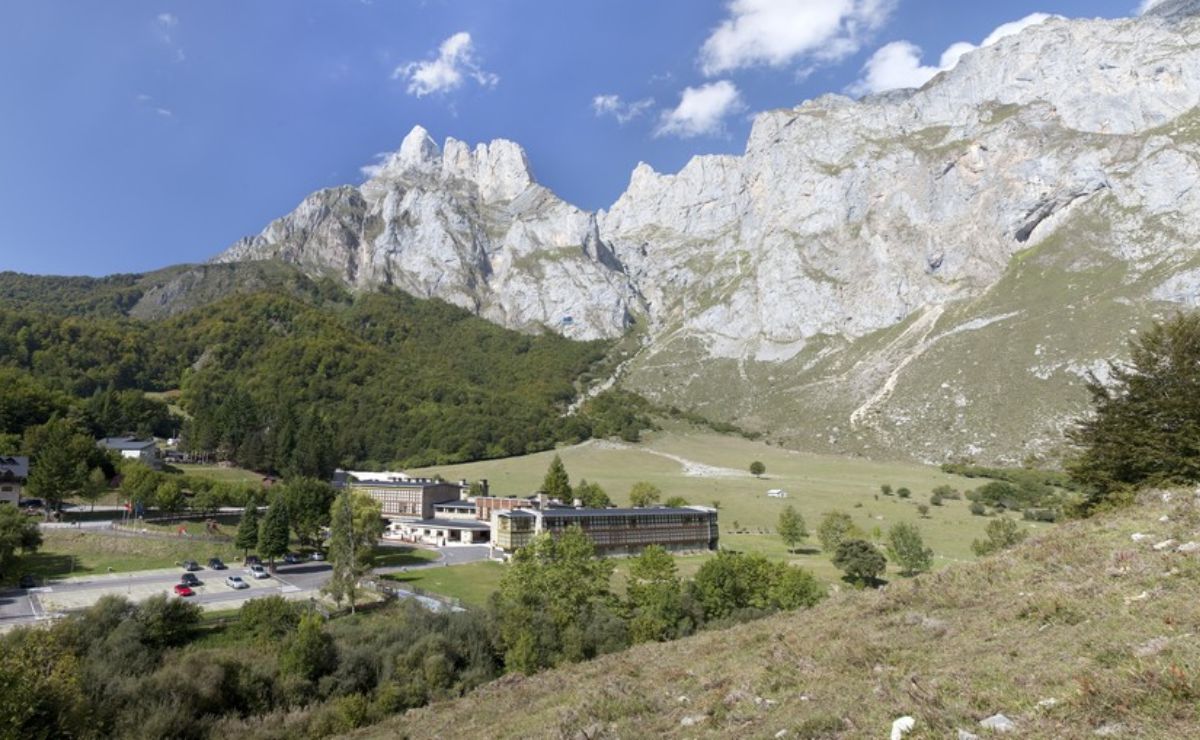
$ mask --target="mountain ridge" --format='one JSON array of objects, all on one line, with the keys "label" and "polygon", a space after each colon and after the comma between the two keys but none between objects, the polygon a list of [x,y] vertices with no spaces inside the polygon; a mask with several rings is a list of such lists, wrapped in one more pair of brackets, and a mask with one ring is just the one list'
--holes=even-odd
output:
[{"label": "mountain ridge", "polygon": [[[1085,406],[1084,379],[1123,353],[1123,336],[1166,310],[1200,305],[1200,263],[1187,234],[1200,227],[1197,127],[1200,123],[1200,25],[1184,2],[1135,20],[1072,20],[1054,17],[972,53],[922,87],[854,100],[835,94],[757,115],[743,155],[698,155],[675,174],[660,174],[644,163],[633,170],[627,190],[608,208],[592,213],[574,207],[535,182],[520,146],[501,140],[473,149],[450,138],[442,149],[419,126],[365,184],[316,193],[294,212],[215,258],[220,261],[268,257],[293,262],[312,274],[334,274],[359,289],[389,283],[420,296],[436,295],[514,329],[558,331],[577,338],[614,337],[636,325],[646,341],[621,382],[662,404],[684,407],[772,435],[785,443],[841,452],[901,454],[926,461],[975,458],[1010,462],[1061,455],[1062,431]],[[1018,404],[1000,386],[1015,388]]]}]

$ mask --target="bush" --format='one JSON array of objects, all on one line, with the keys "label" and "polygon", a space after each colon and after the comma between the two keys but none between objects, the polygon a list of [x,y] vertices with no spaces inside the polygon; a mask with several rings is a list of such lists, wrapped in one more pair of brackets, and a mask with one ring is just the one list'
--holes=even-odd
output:
[{"label": "bush", "polygon": [[870,543],[860,539],[851,539],[843,542],[839,545],[833,559],[833,563],[838,569],[843,571],[847,579],[853,582],[866,585],[877,584],[879,576],[883,574],[886,569],[886,558]]},{"label": "bush", "polygon": [[930,500],[930,504],[934,506],[943,506],[943,500],[940,495],[935,493],[931,496]]},{"label": "bush", "polygon": [[816,529],[817,537],[821,544],[821,549],[828,553],[834,553],[842,542],[848,539],[862,538],[863,533],[854,523],[849,514],[841,511],[832,511],[825,514]]},{"label": "bush", "polygon": [[895,492],[899,498],[906,499],[911,497],[911,491],[906,487],[901,487]]},{"label": "bush", "polygon": [[880,486],[880,492],[885,496],[889,496],[893,495],[893,490],[891,485],[885,483]]},{"label": "bush", "polygon": [[1007,517],[1002,517],[991,520],[988,525],[985,532],[987,540],[973,540],[972,549],[977,556],[982,557],[1017,545],[1027,537],[1027,532],[1020,529],[1016,521]]},{"label": "bush", "polygon": [[239,612],[238,630],[262,640],[273,641],[282,639],[295,630],[299,624],[302,611],[301,606],[278,595],[272,595],[267,597],[252,599],[244,603]]},{"label": "bush", "polygon": [[925,504],[919,504],[917,507],[919,513],[922,518],[927,518],[930,510],[929,505]]},{"label": "bush", "polygon": [[985,516],[987,512],[987,507],[981,502],[973,500],[969,506],[969,510],[972,515],[979,516]]}]

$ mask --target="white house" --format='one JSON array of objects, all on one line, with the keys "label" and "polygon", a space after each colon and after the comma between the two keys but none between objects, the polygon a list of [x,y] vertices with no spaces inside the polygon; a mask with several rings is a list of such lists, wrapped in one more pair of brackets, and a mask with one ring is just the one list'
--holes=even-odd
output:
[{"label": "white house", "polygon": [[767,493],[767,497],[778,498],[787,498],[788,494],[785,490],[779,489],[770,489]]},{"label": "white house", "polygon": [[140,440],[133,437],[110,437],[99,440],[98,445],[104,449],[116,452],[124,459],[137,460],[153,468],[158,468],[161,464],[156,443],[152,440]]},{"label": "white house", "polygon": [[29,457],[0,456],[0,503],[19,504],[29,472]]}]

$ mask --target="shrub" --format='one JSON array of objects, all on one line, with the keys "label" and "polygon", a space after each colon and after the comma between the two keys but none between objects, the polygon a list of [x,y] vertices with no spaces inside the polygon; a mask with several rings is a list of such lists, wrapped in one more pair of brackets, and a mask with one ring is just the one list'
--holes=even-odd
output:
[{"label": "shrub", "polygon": [[928,516],[930,509],[929,505],[925,504],[920,504],[917,508],[919,513],[922,518],[928,518]]},{"label": "shrub", "polygon": [[900,498],[905,499],[910,498],[912,492],[906,487],[901,487],[896,491],[896,495]]},{"label": "shrub", "polygon": [[889,496],[893,495],[893,490],[891,485],[885,483],[880,486],[881,493],[885,496]]},{"label": "shrub", "polygon": [[988,525],[985,532],[987,540],[973,540],[972,549],[977,556],[982,557],[1017,545],[1027,537],[1027,532],[1020,529],[1016,521],[1007,517],[1002,517],[991,520]]},{"label": "shrub", "polygon": [[973,500],[969,506],[969,510],[972,515],[979,516],[985,516],[987,512],[987,507],[981,502]]},{"label": "shrub", "polygon": [[931,496],[930,500],[930,504],[934,506],[943,506],[943,500],[940,495],[935,493]]},{"label": "shrub", "polygon": [[845,573],[845,577],[852,582],[863,584],[874,584],[878,582],[878,577],[883,574],[886,568],[886,558],[872,544],[861,539],[850,539],[839,544],[833,559],[833,564]]},{"label": "shrub", "polygon": [[817,527],[817,537],[821,544],[822,550],[829,553],[834,553],[842,542],[848,539],[862,538],[863,533],[854,523],[849,514],[841,511],[833,511],[825,513]]}]

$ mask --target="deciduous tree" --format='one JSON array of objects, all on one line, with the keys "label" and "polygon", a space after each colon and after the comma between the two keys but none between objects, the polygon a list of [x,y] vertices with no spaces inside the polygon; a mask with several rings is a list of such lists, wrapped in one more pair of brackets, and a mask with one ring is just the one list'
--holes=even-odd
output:
[{"label": "deciduous tree", "polygon": [[891,527],[888,532],[887,552],[889,557],[900,566],[903,575],[912,575],[928,571],[932,566],[933,553],[930,548],[926,548],[919,530],[916,526],[902,521]]},{"label": "deciduous tree", "polygon": [[777,529],[781,537],[788,546],[789,551],[794,550],[797,544],[801,542],[809,536],[804,519],[794,507],[790,504],[783,509],[778,518]]},{"label": "deciduous tree", "polygon": [[657,503],[661,500],[662,492],[658,487],[648,482],[643,481],[635,483],[632,487],[629,494],[629,498],[632,506],[637,507],[647,507]]},{"label": "deciduous tree", "polygon": [[331,529],[328,552],[332,570],[331,578],[324,589],[338,603],[349,602],[352,613],[356,607],[359,580],[372,570],[374,563],[374,548],[384,529],[381,504],[367,494],[347,490],[339,494],[332,504],[330,513]]},{"label": "deciduous tree", "polygon": [[870,543],[861,539],[848,539],[839,544],[833,559],[833,564],[845,573],[847,579],[853,582],[865,585],[872,585],[877,583],[879,578],[886,570],[886,557]]}]

